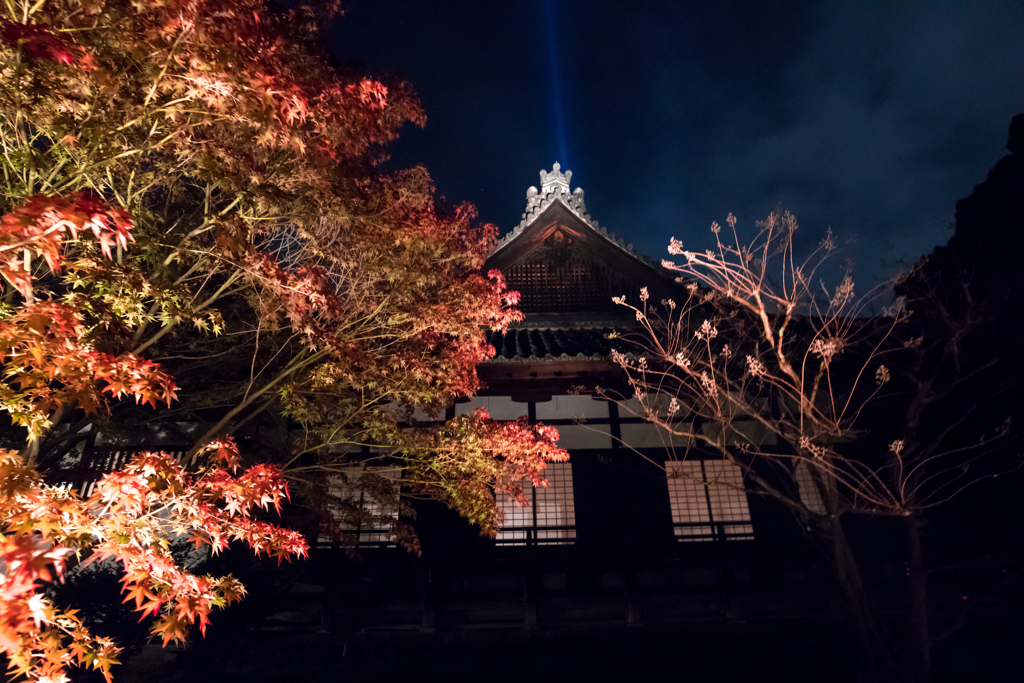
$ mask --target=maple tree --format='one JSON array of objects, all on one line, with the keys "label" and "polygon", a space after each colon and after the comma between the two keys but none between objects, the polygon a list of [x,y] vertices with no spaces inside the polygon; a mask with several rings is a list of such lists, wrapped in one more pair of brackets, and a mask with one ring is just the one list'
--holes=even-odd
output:
[{"label": "maple tree", "polygon": [[[4,643],[12,665],[34,678],[59,678],[70,660],[109,671],[114,645],[83,636],[74,612],[41,605],[38,579],[55,578],[69,548],[122,560],[129,594],[139,608],[164,610],[155,625],[165,640],[182,637],[192,621],[205,628],[210,608],[239,597],[237,586],[188,574],[169,561],[165,546],[176,533],[202,525],[209,533],[196,539],[219,550],[227,537],[279,555],[305,552],[297,535],[251,519],[253,507],[277,506],[288,484],[307,502],[326,492],[329,475],[350,461],[345,450],[370,444],[408,468],[419,493],[441,499],[493,535],[498,523],[494,490],[514,493],[524,476],[540,482],[545,462],[564,458],[553,431],[517,423],[499,424],[480,414],[434,431],[404,425],[414,406],[432,412],[477,389],[476,363],[494,352],[484,341],[483,327],[504,328],[519,315],[499,273],[480,272],[497,230],[477,223],[471,206],[440,207],[424,169],[383,173],[384,147],[405,123],[423,124],[424,116],[408,85],[332,66],[317,37],[318,27],[338,13],[331,3],[270,12],[260,0],[151,1],[58,0],[6,3],[0,22],[0,158],[6,191],[0,201],[0,274],[6,282],[0,333],[3,373],[0,402],[15,427],[4,438],[22,446],[4,457],[11,475],[3,533],[9,545],[10,613]],[[178,460],[156,449],[106,477],[86,499],[41,483],[98,438],[130,443],[183,422],[205,425]],[[17,505],[59,498],[68,518],[55,530]],[[223,459],[229,434],[243,434],[243,457],[258,463],[235,475],[236,457],[210,464],[211,451]],[[245,428],[271,424],[277,439],[245,439]],[[303,425],[301,438],[281,426],[280,415]]]},{"label": "maple tree", "polygon": [[434,498],[442,501],[479,526],[485,535],[496,536],[503,520],[495,504],[495,494],[503,494],[521,506],[530,505],[523,489],[523,481],[528,480],[535,486],[548,486],[542,472],[547,462],[567,462],[569,453],[557,447],[558,433],[555,428],[539,424],[529,424],[525,417],[514,421],[499,422],[491,419],[486,409],[481,408],[468,415],[456,417],[437,430],[409,430],[400,428],[394,415],[384,415],[372,425],[371,433],[384,442],[400,440],[402,446],[390,455],[402,462],[405,479],[427,491]]},{"label": "maple tree", "polygon": [[40,592],[38,582],[58,579],[70,555],[88,550],[90,562],[111,558],[123,564],[125,601],[133,601],[137,611],[157,617],[150,631],[167,642],[185,640],[195,622],[204,633],[212,610],[243,598],[246,589],[233,576],[196,575],[182,568],[171,555],[169,540],[186,532],[197,547],[208,544],[214,553],[224,550],[232,540],[245,541],[254,551],[282,559],[307,553],[303,535],[251,518],[253,507],[279,509],[288,487],[278,469],[260,464],[235,474],[241,465],[236,446],[228,439],[206,445],[205,449],[213,461],[206,471],[197,475],[184,469],[172,454],[143,452],[121,470],[104,476],[86,499],[73,490],[48,485],[12,451],[0,454],[0,519],[5,529],[2,557],[5,568],[0,585],[0,650],[7,655],[10,671],[40,681],[66,680],[66,669],[71,663],[101,671],[108,681],[120,649],[111,639],[92,635],[75,610],[58,608]]},{"label": "maple tree", "polygon": [[[856,625],[868,680],[927,680],[930,647],[925,580],[919,527],[921,516],[970,485],[1002,471],[996,466],[976,470],[980,459],[997,453],[1008,437],[1008,425],[995,423],[966,443],[950,443],[950,431],[963,422],[962,416],[938,428],[922,419],[940,397],[960,392],[976,373],[957,362],[957,340],[965,329],[952,319],[948,330],[916,326],[904,295],[881,308],[874,306],[889,283],[858,295],[849,271],[833,277],[825,267],[838,249],[830,232],[804,260],[794,253],[795,218],[779,211],[762,221],[752,242],[742,242],[731,214],[725,227],[713,224],[717,248],[701,252],[690,251],[674,238],[668,251],[685,259],[682,263],[662,262],[686,286],[681,300],[652,301],[646,288],[636,306],[617,296],[616,303],[634,310],[638,330],[623,336],[635,344],[635,353],[612,353],[627,376],[633,397],[617,396],[623,407],[663,429],[673,458],[686,458],[691,449],[717,455],[740,469],[746,490],[779,501],[828,552],[833,573]],[[869,596],[858,555],[847,533],[851,517],[896,519],[902,528],[907,555],[910,631],[909,644],[891,635]],[[922,367],[928,365],[933,375],[922,379]],[[927,303],[919,292],[913,304]]]},{"label": "maple tree", "polygon": [[[184,640],[194,622],[205,633],[209,612],[241,598],[246,591],[234,577],[198,576],[182,569],[171,555],[169,540],[188,531],[198,547],[207,543],[215,553],[225,549],[229,540],[239,540],[278,558],[306,554],[307,546],[301,534],[250,518],[252,508],[277,508],[289,492],[278,467],[259,465],[234,475],[241,463],[236,447],[229,439],[203,444],[201,453],[215,453],[217,459],[198,477],[186,471],[172,454],[147,452],[138,456],[122,470],[105,475],[87,499],[65,487],[46,485],[24,456],[12,451],[0,451],[0,526],[4,534],[0,554],[0,646],[12,673],[41,681],[64,681],[70,663],[99,670],[108,681],[120,649],[110,639],[94,636],[73,609],[59,609],[46,598],[39,583],[60,579],[69,555],[87,553],[90,561],[114,559],[123,564],[125,601],[134,600],[136,609],[157,618],[151,630],[165,642]],[[35,196],[23,207],[4,216],[0,242],[17,257],[6,264],[2,274],[25,298],[0,324],[0,360],[4,366],[3,400],[15,424],[25,427],[31,444],[46,432],[51,414],[72,403],[87,414],[95,412],[107,391],[116,399],[126,395],[152,404],[157,397],[170,403],[175,397],[175,382],[156,364],[129,352],[116,356],[96,350],[86,335],[84,316],[68,305],[51,298],[36,301],[29,259],[33,253],[43,255],[52,273],[60,269],[65,231],[77,238],[78,230],[91,229],[108,259],[114,243],[124,248],[131,237],[132,217],[123,210],[110,210],[97,198],[77,194],[69,199]]]}]

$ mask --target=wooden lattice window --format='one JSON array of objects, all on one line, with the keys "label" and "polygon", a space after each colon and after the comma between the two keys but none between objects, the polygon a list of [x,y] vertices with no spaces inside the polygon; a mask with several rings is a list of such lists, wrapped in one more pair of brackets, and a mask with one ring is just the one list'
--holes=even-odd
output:
[{"label": "wooden lattice window", "polygon": [[681,541],[754,540],[754,533],[741,470],[735,464],[721,460],[667,461],[666,470],[670,502],[676,538]]},{"label": "wooden lattice window", "polygon": [[526,311],[584,311],[615,310],[611,298],[626,292],[626,284],[621,274],[577,251],[562,265],[556,265],[541,252],[529,260],[510,267],[505,274],[510,288],[522,293],[521,308]]},{"label": "wooden lattice window", "polygon": [[548,487],[535,487],[527,480],[523,482],[524,492],[531,504],[522,508],[504,494],[499,494],[497,504],[503,515],[502,527],[496,538],[498,545],[571,545],[575,538],[575,517],[571,463],[551,463],[545,469],[544,474],[549,483]]}]

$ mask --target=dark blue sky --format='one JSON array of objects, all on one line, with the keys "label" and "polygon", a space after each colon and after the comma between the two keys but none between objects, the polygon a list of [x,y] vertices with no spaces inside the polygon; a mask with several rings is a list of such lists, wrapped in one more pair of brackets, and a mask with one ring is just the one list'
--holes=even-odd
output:
[{"label": "dark blue sky", "polygon": [[527,189],[556,159],[573,171],[573,187],[583,187],[591,216],[653,257],[664,258],[670,236],[697,250],[713,245],[708,226],[733,211],[747,228],[780,203],[798,216],[804,241],[815,243],[827,227],[856,242],[847,249],[862,280],[892,272],[898,260],[913,260],[947,239],[956,200],[968,194],[1003,153],[1010,117],[1024,110],[1024,2],[722,2],[573,0],[473,1],[351,0],[331,39],[337,56],[357,60],[373,73],[390,72],[410,79],[422,100],[429,120],[425,131],[409,127],[391,151],[395,164],[425,164],[446,199],[476,203],[482,219],[507,231],[521,219]]}]

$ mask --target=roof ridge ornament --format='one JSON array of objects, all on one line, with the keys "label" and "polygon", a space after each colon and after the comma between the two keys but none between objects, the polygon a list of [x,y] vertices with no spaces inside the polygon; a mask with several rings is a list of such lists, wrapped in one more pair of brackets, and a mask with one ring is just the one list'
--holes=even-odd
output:
[{"label": "roof ridge ornament", "polygon": [[541,188],[541,193],[546,194],[553,192],[569,194],[572,171],[568,169],[564,174],[560,172],[561,166],[559,162],[555,161],[553,165],[553,169],[550,173],[542,169],[540,172]]},{"label": "roof ridge ornament", "polygon": [[553,170],[549,172],[542,169],[540,173],[541,186],[540,190],[534,186],[529,187],[526,194],[527,202],[526,209],[519,224],[511,234],[516,236],[545,209],[555,201],[559,200],[568,207],[582,219],[593,227],[597,227],[596,221],[592,221],[586,208],[583,189],[578,187],[572,192],[570,186],[572,171],[568,169],[562,174],[560,163],[556,161],[553,165]]}]

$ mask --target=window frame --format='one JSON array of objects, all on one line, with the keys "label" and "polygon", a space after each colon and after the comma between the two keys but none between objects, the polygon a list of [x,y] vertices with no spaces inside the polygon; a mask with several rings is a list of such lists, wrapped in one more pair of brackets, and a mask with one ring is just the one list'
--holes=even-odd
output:
[{"label": "window frame", "polygon": [[[362,522],[354,526],[349,522],[336,519],[343,532],[352,535],[355,539],[353,550],[397,548],[397,542],[389,536],[393,523],[399,519],[399,510],[391,508],[377,501],[366,491],[338,481],[331,481],[337,477],[328,477],[327,487],[332,494],[344,496],[346,492],[358,495],[358,500],[351,501],[362,509],[372,510],[375,505],[380,511],[370,511],[374,516],[381,518],[387,517],[390,522],[371,527],[363,527]],[[390,480],[397,487],[401,487],[404,473],[400,468],[380,465],[353,464],[340,469],[350,483],[364,473],[376,474]],[[325,536],[318,534],[316,540],[316,547],[322,549],[332,549],[343,548],[345,544]]]},{"label": "window frame", "polygon": [[[531,505],[527,507],[520,507],[513,501],[500,492],[496,501],[499,510],[524,513],[529,516],[528,523],[511,526],[502,523],[494,542],[498,547],[521,546],[570,546],[575,544],[576,536],[575,501],[571,462],[548,463],[544,475],[552,485],[548,487],[535,487],[529,479],[521,482]],[[564,515],[569,524],[538,524],[538,514],[545,514],[550,505],[556,507],[555,515]],[[565,505],[562,510],[556,509],[560,501]],[[543,498],[551,498],[550,503]],[[514,516],[521,518],[522,514]]]},{"label": "window frame", "polygon": [[[743,472],[737,465],[726,460],[714,459],[696,459],[692,460],[670,460],[665,463],[666,482],[674,535],[677,542],[686,543],[703,542],[752,541],[756,538],[746,490],[726,485],[716,485],[714,481],[723,477],[738,481],[739,486],[743,487]],[[722,470],[709,475],[709,463],[721,463],[716,466]],[[720,514],[729,510],[739,510],[739,515]],[[672,470],[680,470],[678,475],[673,476]],[[691,473],[683,472],[689,466]],[[700,482],[696,477],[697,471],[700,475]]]}]

